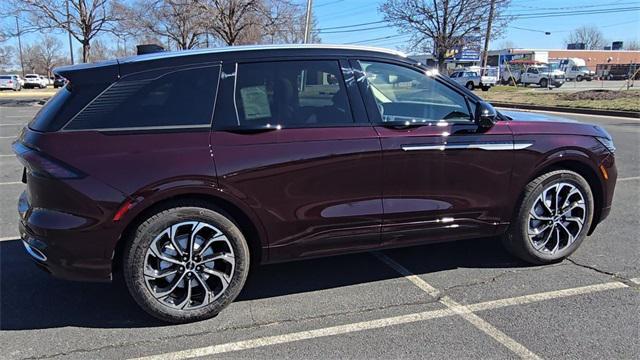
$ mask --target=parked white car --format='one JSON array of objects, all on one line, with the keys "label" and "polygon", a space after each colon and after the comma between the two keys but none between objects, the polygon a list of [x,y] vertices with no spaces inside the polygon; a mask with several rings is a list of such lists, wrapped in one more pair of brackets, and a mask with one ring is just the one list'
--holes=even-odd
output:
[{"label": "parked white car", "polygon": [[34,88],[45,88],[47,83],[43,80],[41,75],[35,74],[26,74],[25,77],[25,82],[24,87],[25,89]]},{"label": "parked white car", "polygon": [[22,88],[22,86],[17,75],[0,75],[0,90],[4,90],[6,89],[16,91],[20,91]]},{"label": "parked white car", "polygon": [[455,81],[471,90],[476,88],[480,88],[484,91],[488,91],[491,87],[496,85],[497,77],[489,75],[485,76],[480,76],[477,71],[463,70],[459,70],[461,71],[456,71],[449,76]]},{"label": "parked white car", "polygon": [[564,84],[565,80],[565,75],[563,71],[559,70],[551,70],[546,66],[531,66],[526,69],[525,73],[521,73],[520,82],[526,86],[533,84],[539,85],[541,87],[545,88],[550,86],[558,88]]}]

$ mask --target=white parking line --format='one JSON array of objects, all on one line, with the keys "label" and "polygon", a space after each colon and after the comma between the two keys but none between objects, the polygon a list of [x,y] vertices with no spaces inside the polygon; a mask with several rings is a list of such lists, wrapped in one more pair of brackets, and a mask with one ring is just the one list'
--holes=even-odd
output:
[{"label": "white parking line", "polygon": [[24,184],[21,182],[17,181],[15,182],[0,182],[0,186],[7,185],[13,185]]},{"label": "white parking line", "polygon": [[617,181],[620,182],[636,180],[640,180],[640,176],[635,176],[637,177],[630,177],[622,178],[618,178]]},{"label": "white parking line", "polygon": [[15,154],[0,154],[0,157],[15,157]]},{"label": "white parking line", "polygon": [[10,136],[0,136],[0,140],[1,139],[16,138],[17,137],[17,133],[16,135]]},{"label": "white parking line", "polygon": [[0,124],[0,126],[23,126],[26,124],[20,123],[12,123],[8,124]]},{"label": "white parking line", "polygon": [[12,236],[8,237],[0,237],[0,242],[11,241],[15,240],[19,240],[21,238],[18,236]]},{"label": "white parking line", "polygon": [[634,278],[630,279],[630,281],[636,284],[640,285],[640,278]]},{"label": "white parking line", "polygon": [[[483,319],[477,315],[472,313],[467,306],[462,305],[445,295],[440,298],[439,302],[458,314],[477,328],[519,356],[524,359],[541,359],[540,357]],[[387,256],[381,253],[374,253],[377,258],[389,266],[428,294],[437,298],[440,292],[421,278],[411,272],[403,266]]]},{"label": "white parking line", "polygon": [[[546,292],[473,304],[465,306],[459,306],[456,311],[450,308],[438,310],[434,310],[355,323],[304,331],[240,341],[149,356],[137,358],[136,360],[179,360],[207,356],[274,345],[329,336],[334,336],[349,333],[406,324],[462,314],[469,314],[473,311],[496,309],[516,305],[520,305],[570,296],[599,292],[627,287],[624,283],[617,282],[606,283],[562,290]],[[432,292],[437,290],[425,282],[421,282],[420,288]],[[412,274],[408,276],[418,276]]]}]

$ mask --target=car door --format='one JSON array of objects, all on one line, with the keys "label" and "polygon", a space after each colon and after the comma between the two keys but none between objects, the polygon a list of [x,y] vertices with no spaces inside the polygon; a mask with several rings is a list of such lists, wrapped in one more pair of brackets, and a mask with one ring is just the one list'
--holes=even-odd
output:
[{"label": "car door", "polygon": [[255,212],[267,234],[269,261],[330,254],[353,250],[365,249],[379,244],[382,213],[382,191],[381,148],[377,133],[368,121],[364,107],[348,64],[337,59],[329,58],[317,60],[294,60],[288,59],[249,61],[225,64],[222,79],[222,96],[216,109],[212,139],[212,150],[221,189],[245,204]]},{"label": "car door", "polygon": [[502,211],[505,207],[512,163],[513,136],[506,122],[500,122],[488,129],[480,128],[473,119],[476,100],[442,78],[428,75],[421,69],[406,64],[361,59],[355,63],[363,78],[359,83],[367,104],[367,109],[381,138],[383,157],[383,216],[382,239],[384,245],[406,244],[487,235],[493,233],[502,220]]}]

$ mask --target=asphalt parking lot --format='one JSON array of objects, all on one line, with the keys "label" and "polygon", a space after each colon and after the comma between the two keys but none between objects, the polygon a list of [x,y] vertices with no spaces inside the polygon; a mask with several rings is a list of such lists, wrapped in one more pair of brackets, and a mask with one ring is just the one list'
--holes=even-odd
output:
[{"label": "asphalt parking lot", "polygon": [[40,107],[24,103],[19,106],[0,105],[0,350],[0,359],[71,358],[84,359],[111,358],[118,359],[157,355],[159,359],[205,357],[236,358],[525,358],[640,359],[640,237],[640,121],[626,118],[569,115],[565,116],[605,126],[616,142],[619,177],[612,214],[568,261],[548,266],[528,266],[505,253],[497,239],[482,239],[265,266],[252,273],[241,296],[215,319],[187,325],[167,326],[147,316],[131,300],[122,284],[89,284],[54,280],[33,265],[17,239],[16,201],[24,186],[20,181],[22,168],[10,151],[10,144],[19,130]]}]

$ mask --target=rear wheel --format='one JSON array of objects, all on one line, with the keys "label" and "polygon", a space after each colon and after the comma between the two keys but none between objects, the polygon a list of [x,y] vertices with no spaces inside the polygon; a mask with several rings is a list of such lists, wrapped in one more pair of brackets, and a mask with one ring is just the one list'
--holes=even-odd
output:
[{"label": "rear wheel", "polygon": [[482,86],[482,91],[486,91],[485,92],[489,90],[490,88],[490,86]]},{"label": "rear wheel", "polygon": [[176,206],[155,214],[139,225],[133,237],[126,247],[123,262],[125,280],[130,293],[137,303],[147,312],[155,317],[168,322],[181,323],[201,320],[213,317],[233,301],[242,289],[249,270],[249,250],[245,239],[238,227],[222,212],[210,208],[205,204],[176,204]]},{"label": "rear wheel", "polygon": [[474,90],[474,86],[473,82],[469,82],[466,84],[466,88],[470,90]]},{"label": "rear wheel", "polygon": [[564,170],[557,170],[540,176],[532,181],[526,186],[523,200],[509,229],[503,237],[503,242],[505,246],[511,253],[525,261],[535,264],[551,263],[564,259],[575,251],[584,239],[593,219],[594,207],[594,200],[590,186],[584,178],[575,172]]}]

